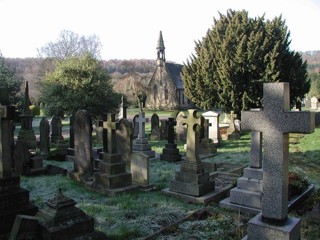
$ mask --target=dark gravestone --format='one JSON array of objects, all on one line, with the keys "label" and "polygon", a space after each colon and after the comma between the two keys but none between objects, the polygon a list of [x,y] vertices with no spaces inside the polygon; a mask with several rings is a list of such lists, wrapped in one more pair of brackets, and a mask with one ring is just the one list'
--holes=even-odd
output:
[{"label": "dark gravestone", "polygon": [[272,239],[275,235],[279,239],[300,239],[300,220],[292,217],[288,217],[288,172],[289,150],[289,133],[295,132],[300,133],[309,133],[314,131],[314,114],[309,112],[290,112],[290,102],[289,83],[263,83],[263,111],[246,111],[242,112],[242,126],[243,130],[259,131],[263,133],[263,147],[264,151],[263,172],[263,187],[262,212],[250,221],[248,225],[248,239]]},{"label": "dark gravestone", "polygon": [[22,140],[25,141],[29,149],[35,149],[37,148],[37,144],[36,137],[34,131],[32,127],[33,115],[30,109],[29,110],[30,104],[28,84],[28,83],[26,80],[25,87],[24,107],[23,105],[22,113],[19,116],[19,117],[21,121],[21,128],[18,135],[18,141]]},{"label": "dark gravestone", "polygon": [[38,220],[35,216],[21,215],[20,214],[16,216],[13,227],[10,233],[9,240],[29,240],[27,239],[34,240],[40,240],[40,234],[38,222]]},{"label": "dark gravestone", "polygon": [[168,138],[168,131],[167,120],[163,119],[161,120],[160,121],[160,139],[163,140],[167,140]]},{"label": "dark gravestone", "polygon": [[139,114],[136,114],[133,119],[133,125],[134,129],[133,136],[135,138],[137,138],[139,133],[139,125],[137,121],[138,117],[139,119]]},{"label": "dark gravestone", "polygon": [[197,117],[197,111],[191,108],[188,115],[189,116],[179,120],[184,124],[187,125],[187,142],[186,159],[181,163],[181,167],[180,172],[176,172],[175,179],[170,182],[170,191],[176,192],[196,197],[198,197],[210,192],[214,191],[214,182],[209,179],[209,173],[205,172],[201,161],[199,157],[199,139],[200,129],[203,125],[202,117]]},{"label": "dark gravestone", "polygon": [[64,140],[62,133],[62,123],[60,117],[58,115],[54,115],[51,120],[51,142],[53,143],[57,143],[59,141]]},{"label": "dark gravestone", "polygon": [[[47,201],[44,209],[39,212],[39,220],[41,239],[61,240],[76,239],[97,239],[94,236],[95,229],[94,228],[94,219],[86,214],[80,209],[75,206],[76,202],[72,199],[65,196],[61,193],[58,193],[54,198]],[[104,237],[99,239],[106,239],[106,235]]]},{"label": "dark gravestone", "polygon": [[132,150],[133,129],[132,123],[130,123],[127,119],[123,118],[118,121],[118,126],[116,130],[116,143],[117,153],[122,155],[122,159],[126,164],[130,166],[130,162]]},{"label": "dark gravestone", "polygon": [[14,108],[8,106],[4,106],[0,105],[0,235],[2,235],[10,232],[12,228],[16,215],[18,214],[35,215],[37,211],[37,207],[29,203],[29,193],[27,190],[20,188],[20,176],[12,176],[11,169],[12,154],[11,139],[13,137],[11,127],[11,123],[14,116]]},{"label": "dark gravestone", "polygon": [[174,118],[168,118],[167,122],[168,134],[168,142],[163,150],[162,154],[160,154],[160,159],[163,160],[170,162],[174,162],[179,161],[181,160],[181,156],[179,153],[179,149],[177,149],[177,143],[176,145],[174,141],[175,137],[174,127],[176,124],[176,120],[175,122]]},{"label": "dark gravestone", "polygon": [[79,181],[87,182],[92,180],[93,172],[92,144],[92,121],[90,116],[87,111],[83,110],[79,110],[74,117],[73,130],[74,128],[74,169],[73,176]]},{"label": "dark gravestone", "polygon": [[69,147],[67,149],[66,156],[66,160],[69,161],[74,161],[74,115],[71,115],[69,119]]},{"label": "dark gravestone", "polygon": [[48,155],[50,151],[50,125],[48,120],[44,117],[43,117],[40,122],[40,142],[39,146],[40,150],[40,154],[46,158]]},{"label": "dark gravestone", "polygon": [[159,129],[159,124],[160,120],[158,115],[155,113],[153,113],[151,117],[151,133],[153,129],[153,128],[158,127]]}]

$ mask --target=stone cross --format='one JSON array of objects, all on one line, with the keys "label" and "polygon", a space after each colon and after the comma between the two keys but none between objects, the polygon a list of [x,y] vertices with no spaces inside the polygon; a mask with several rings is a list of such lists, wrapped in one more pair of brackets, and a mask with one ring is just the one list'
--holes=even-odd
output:
[{"label": "stone cross", "polygon": [[106,121],[103,121],[103,128],[107,130],[107,136],[106,147],[104,144],[104,151],[110,154],[115,154],[116,152],[116,127],[115,114],[107,114]]},{"label": "stone cross", "polygon": [[175,126],[177,122],[173,119],[175,118],[168,118],[167,122],[168,132],[168,143],[170,143],[174,144],[175,133],[174,132],[174,126]]},{"label": "stone cross", "polygon": [[204,124],[203,123],[204,134],[203,139],[208,140],[209,138],[209,129],[212,125],[209,121],[209,119],[207,119],[203,118]]},{"label": "stone cross", "polygon": [[189,109],[188,112],[188,117],[184,117],[180,119],[183,125],[187,125],[187,142],[186,159],[187,161],[191,161],[196,162],[200,161],[198,152],[199,150],[199,141],[200,133],[199,129],[197,129],[198,126],[202,127],[203,123],[203,121],[202,117],[197,117],[197,110],[193,109]]},{"label": "stone cross", "polygon": [[246,111],[242,112],[242,128],[245,130],[258,131],[263,133],[264,140],[263,143],[264,150],[263,177],[262,218],[264,222],[269,222],[273,224],[281,224],[285,222],[287,218],[288,208],[288,177],[289,143],[289,133],[310,133],[314,131],[314,125],[315,119],[313,113],[307,112],[290,112],[289,84],[281,82],[279,83],[263,83],[263,105],[264,107],[262,111]]},{"label": "stone cross", "polygon": [[145,124],[146,120],[145,118],[145,114],[144,112],[140,112],[139,114],[138,121],[137,119],[139,126],[139,131],[138,138],[145,138]]}]

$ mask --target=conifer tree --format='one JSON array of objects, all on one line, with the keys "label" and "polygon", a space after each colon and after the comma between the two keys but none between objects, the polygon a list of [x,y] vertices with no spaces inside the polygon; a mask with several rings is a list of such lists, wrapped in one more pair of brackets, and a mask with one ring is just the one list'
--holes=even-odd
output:
[{"label": "conifer tree", "polygon": [[[303,95],[308,92],[309,86],[307,74],[306,63],[302,61],[301,54],[290,50],[290,35],[284,21],[281,16],[270,20],[265,21],[264,16],[255,18],[250,18],[247,11],[238,11],[228,10],[226,15],[220,14],[220,19],[214,19],[214,24],[212,28],[207,31],[206,35],[202,40],[195,43],[195,54],[190,57],[184,65],[182,71],[182,76],[185,86],[185,92],[188,98],[192,101],[199,107],[203,109],[208,109],[212,107],[221,108],[227,112],[233,111],[238,115],[242,109],[247,109],[261,107],[262,94],[262,87],[264,82],[290,82],[292,104],[301,99]],[[245,102],[246,106],[242,106]]]}]

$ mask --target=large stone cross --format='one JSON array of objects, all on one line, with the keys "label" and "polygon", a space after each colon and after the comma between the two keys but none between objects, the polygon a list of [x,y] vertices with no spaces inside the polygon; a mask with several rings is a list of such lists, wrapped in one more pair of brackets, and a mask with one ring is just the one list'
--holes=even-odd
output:
[{"label": "large stone cross", "polygon": [[197,129],[198,126],[202,127],[203,123],[203,121],[202,117],[197,117],[197,110],[193,109],[189,109],[188,112],[188,116],[186,117],[181,118],[181,121],[183,125],[187,125],[187,144],[186,157],[186,161],[189,161],[196,162],[200,161],[199,156],[198,149],[199,151],[199,139],[200,133],[199,129]]},{"label": "large stone cross", "polygon": [[263,186],[262,209],[262,215],[263,221],[280,224],[286,221],[288,210],[288,175],[289,141],[289,133],[310,133],[314,131],[314,125],[315,121],[313,113],[309,112],[290,112],[289,83],[263,83],[263,111],[246,111],[242,112],[241,129],[262,132],[263,134],[263,145],[264,149],[263,168]]},{"label": "large stone cross", "polygon": [[145,118],[145,114],[144,112],[140,112],[139,115],[138,120],[137,120],[139,125],[139,129],[138,138],[145,138],[145,124],[146,120]]},{"label": "large stone cross", "polygon": [[104,144],[104,151],[110,154],[112,154],[116,153],[116,127],[115,114],[107,114],[107,116],[105,120],[103,122],[103,128],[107,130],[107,135],[106,144]]}]

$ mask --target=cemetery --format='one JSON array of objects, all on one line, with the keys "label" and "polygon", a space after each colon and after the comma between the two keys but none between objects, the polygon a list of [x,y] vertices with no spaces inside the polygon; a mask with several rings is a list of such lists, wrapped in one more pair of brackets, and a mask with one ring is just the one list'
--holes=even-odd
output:
[{"label": "cemetery", "polygon": [[[315,111],[290,111],[288,104],[288,83],[264,84],[265,108],[242,112],[241,131],[237,131],[231,122],[227,131],[232,137],[221,139],[219,128],[219,113],[205,113],[192,109],[179,113],[177,117],[161,116],[166,122],[166,133],[152,139],[155,127],[160,129],[160,120],[156,111],[139,112],[136,123],[132,120],[135,114],[129,114],[124,109],[126,118],[116,118],[115,114],[106,114],[101,122],[102,136],[97,135],[97,127],[86,110],[80,110],[71,119],[54,116],[49,120],[44,117],[33,117],[26,106],[21,116],[21,126],[11,128],[14,110],[2,96],[1,103],[1,209],[1,239],[28,239],[22,236],[32,236],[36,239],[74,239],[81,236],[87,239],[181,239],[185,238],[202,239],[297,239],[316,239],[320,236],[317,227],[320,221],[319,209],[320,187],[318,160],[320,156],[318,142],[320,131],[315,125]],[[205,150],[202,141],[211,142],[215,148],[214,152]],[[136,124],[138,129],[136,138],[133,137]],[[181,127],[179,139],[175,128]],[[39,148],[34,146],[34,141],[39,141]],[[27,86],[24,97],[28,98]],[[27,128],[27,137],[22,137]],[[232,113],[230,119],[235,121]],[[211,131],[213,125],[216,129]]]}]

